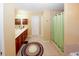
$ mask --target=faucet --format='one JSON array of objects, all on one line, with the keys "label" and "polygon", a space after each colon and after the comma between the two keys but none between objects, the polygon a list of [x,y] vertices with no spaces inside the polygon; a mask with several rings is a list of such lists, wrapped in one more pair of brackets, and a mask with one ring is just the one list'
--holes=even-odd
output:
[{"label": "faucet", "polygon": [[25,27],[22,25],[20,25],[19,28],[22,29]]}]

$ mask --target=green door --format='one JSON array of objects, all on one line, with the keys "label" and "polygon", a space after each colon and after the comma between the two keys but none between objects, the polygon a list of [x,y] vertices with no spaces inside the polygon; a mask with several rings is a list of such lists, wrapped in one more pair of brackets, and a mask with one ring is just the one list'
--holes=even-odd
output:
[{"label": "green door", "polygon": [[57,46],[58,46],[63,53],[64,49],[64,15],[65,14],[62,13],[58,14],[54,16],[53,17],[51,27],[51,31],[52,35],[51,33],[52,37],[51,35],[53,41],[54,41]]}]

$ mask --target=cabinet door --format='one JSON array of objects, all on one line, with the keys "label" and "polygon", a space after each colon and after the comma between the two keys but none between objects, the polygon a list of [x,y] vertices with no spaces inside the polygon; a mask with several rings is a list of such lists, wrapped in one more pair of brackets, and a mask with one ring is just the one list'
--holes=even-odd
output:
[{"label": "cabinet door", "polygon": [[16,38],[16,55],[18,53],[19,49],[19,40],[20,39]]},{"label": "cabinet door", "polygon": [[26,40],[27,36],[27,31],[26,29],[23,33],[23,42]]},{"label": "cabinet door", "polygon": [[19,37],[19,50],[21,48],[22,44],[21,43],[21,38],[22,40],[21,36],[22,38],[21,34]]},{"label": "cabinet door", "polygon": [[27,31],[26,29],[25,33],[24,37],[25,35],[24,39],[26,39],[28,34],[28,29]]},{"label": "cabinet door", "polygon": [[16,38],[16,54],[17,54],[21,46],[21,37],[20,36]]},{"label": "cabinet door", "polygon": [[25,33],[25,39],[26,39],[28,34],[28,30],[26,30]]},{"label": "cabinet door", "polygon": [[24,40],[24,31],[21,35],[21,44],[23,44]]}]

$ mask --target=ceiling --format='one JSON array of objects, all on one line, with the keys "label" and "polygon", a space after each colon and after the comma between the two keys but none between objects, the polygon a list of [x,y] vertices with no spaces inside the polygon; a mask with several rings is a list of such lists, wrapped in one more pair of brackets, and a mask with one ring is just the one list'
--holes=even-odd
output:
[{"label": "ceiling", "polygon": [[54,10],[58,8],[59,9],[64,9],[64,4],[62,3],[15,3],[16,7],[16,9],[20,9],[32,11],[42,11],[48,9],[54,9]]}]

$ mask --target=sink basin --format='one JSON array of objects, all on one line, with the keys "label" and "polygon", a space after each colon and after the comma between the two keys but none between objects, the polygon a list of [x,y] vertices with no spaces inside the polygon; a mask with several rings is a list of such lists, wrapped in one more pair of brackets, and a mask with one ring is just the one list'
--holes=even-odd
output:
[{"label": "sink basin", "polygon": [[28,26],[26,26],[21,28],[19,27],[20,28],[15,28],[15,38],[16,38],[23,32],[27,29],[28,29]]},{"label": "sink basin", "polygon": [[21,30],[22,29],[15,29],[15,34],[17,35]]}]

